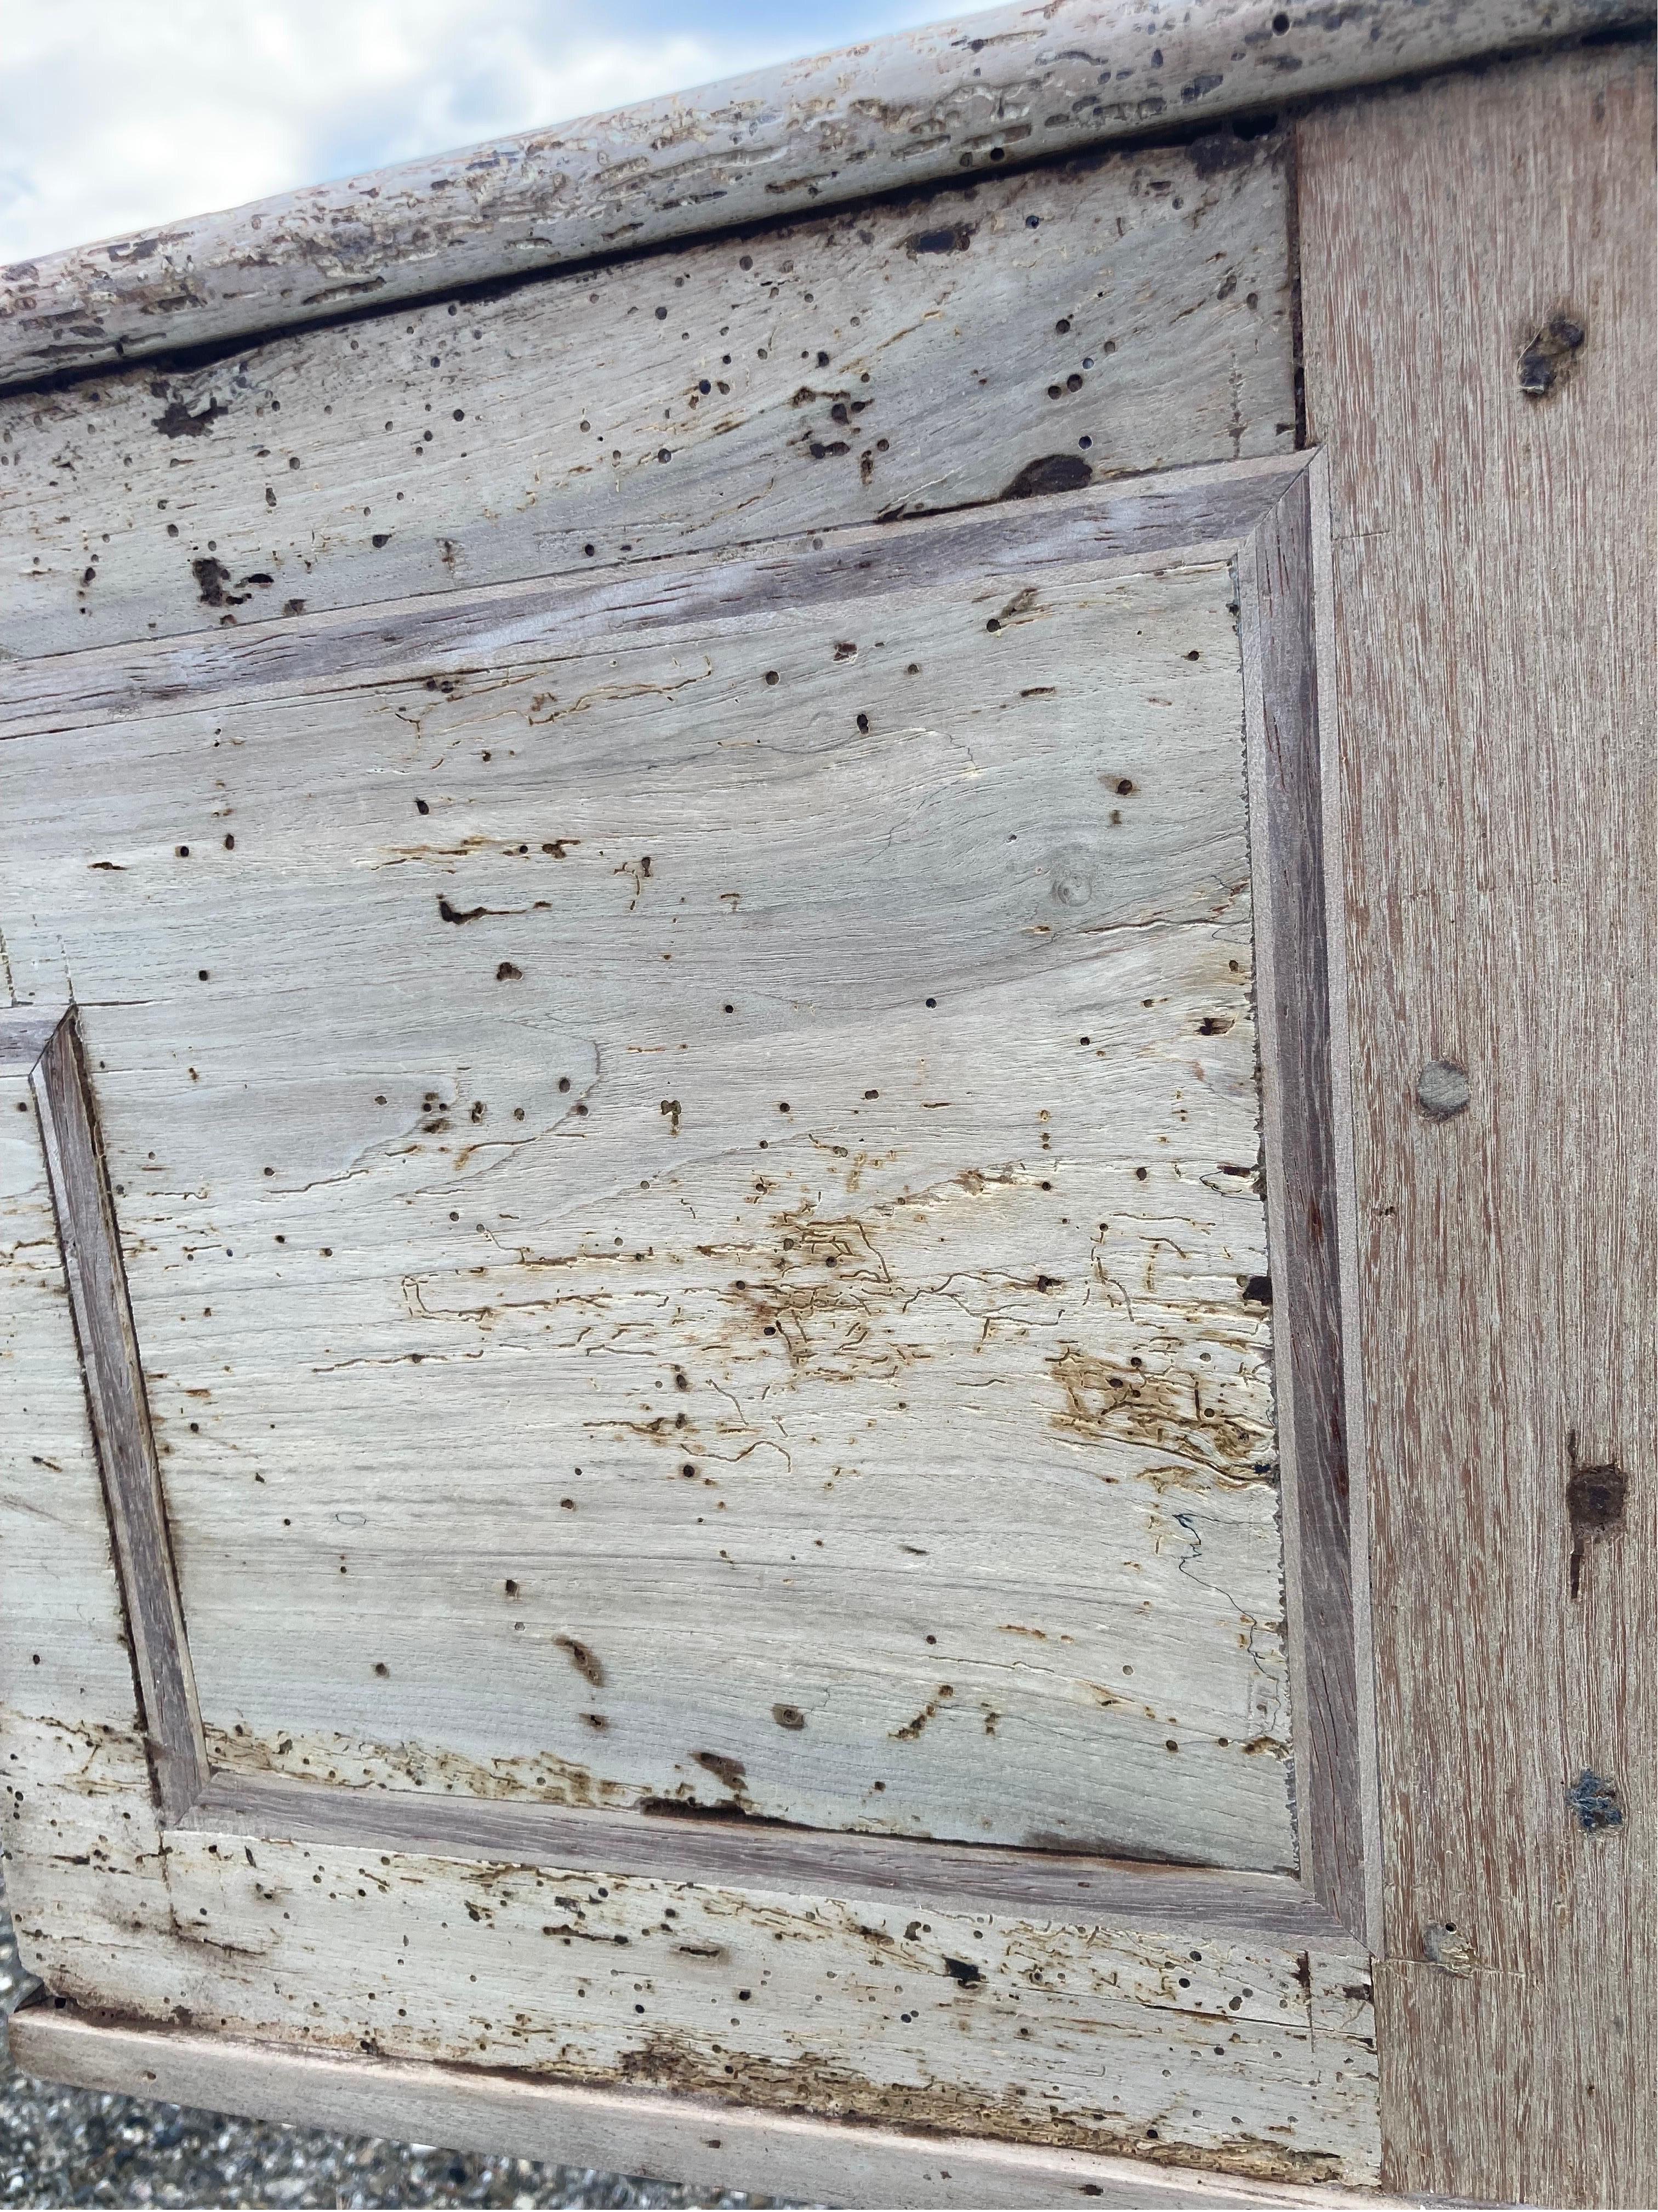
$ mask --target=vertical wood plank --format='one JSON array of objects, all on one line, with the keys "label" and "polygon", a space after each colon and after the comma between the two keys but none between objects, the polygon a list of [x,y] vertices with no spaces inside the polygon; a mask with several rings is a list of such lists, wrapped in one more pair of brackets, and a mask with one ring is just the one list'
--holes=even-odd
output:
[{"label": "vertical wood plank", "polygon": [[1374,1544],[1387,1955],[1378,1978],[1388,2181],[1397,2188],[1553,2204],[1649,2204],[1658,2194],[1658,2103],[1650,2092],[1658,1990],[1651,1835],[1658,1813],[1654,1637],[1658,1626],[1658,1440],[1653,1351],[1658,1088],[1651,1077],[1655,943],[1653,77],[1649,47],[1558,56],[1354,103],[1302,125],[1300,184],[1309,413],[1331,465],[1349,944],[1357,1255]]}]

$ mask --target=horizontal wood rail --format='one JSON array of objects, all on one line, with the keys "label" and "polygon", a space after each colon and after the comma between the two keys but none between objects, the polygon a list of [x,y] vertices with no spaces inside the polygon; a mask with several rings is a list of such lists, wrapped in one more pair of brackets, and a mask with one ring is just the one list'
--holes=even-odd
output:
[{"label": "horizontal wood rail", "polygon": [[1387,2212],[1401,2201],[1366,2191],[1268,2183],[1218,2172],[1060,2148],[923,2135],[724,2105],[709,2099],[596,2087],[463,2067],[324,2053],[276,2043],[247,2043],[182,2029],[99,2021],[46,2000],[13,2015],[11,2057],[27,2072],[92,2089],[363,2134],[689,2181],[815,2203],[914,2207],[1049,2208],[1075,2204],[1114,2212],[1160,2212],[1168,2208],[1305,2208],[1305,2212]]}]

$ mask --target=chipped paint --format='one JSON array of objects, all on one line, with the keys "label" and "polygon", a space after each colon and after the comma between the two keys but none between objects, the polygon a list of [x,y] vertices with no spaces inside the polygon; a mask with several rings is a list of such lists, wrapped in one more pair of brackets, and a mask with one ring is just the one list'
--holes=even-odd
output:
[{"label": "chipped paint", "polygon": [[7,381],[235,337],[665,241],[1041,156],[1173,125],[1184,128],[1335,88],[1443,67],[1484,53],[1592,33],[1640,16],[1638,0],[1488,0],[1444,9],[1383,0],[1344,9],[1260,0],[1204,0],[1176,15],[1128,15],[1108,0],[1051,0],[1040,11],[1010,7],[772,68],[714,87],[116,240],[15,264],[0,274],[0,379]]}]

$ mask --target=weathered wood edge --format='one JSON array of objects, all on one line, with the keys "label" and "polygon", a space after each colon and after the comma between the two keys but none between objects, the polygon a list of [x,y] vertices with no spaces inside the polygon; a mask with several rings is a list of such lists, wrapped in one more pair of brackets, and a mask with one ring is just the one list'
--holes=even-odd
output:
[{"label": "weathered wood edge", "polygon": [[[1362,1934],[1373,1956],[1383,1951],[1383,1873],[1367,1414],[1361,1353],[1360,1268],[1361,1224],[1355,1179],[1353,1067],[1350,1014],[1345,848],[1339,726],[1333,699],[1326,693],[1320,726],[1320,764],[1330,1127],[1333,1157],[1343,1403],[1339,1413],[1345,1430],[1359,1802],[1364,1881]],[[1314,614],[1316,665],[1331,685],[1337,676],[1333,532],[1328,455],[1317,448],[1311,480]]]},{"label": "weathered wood edge", "polygon": [[72,1009],[58,1019],[28,1079],[37,1110],[88,1402],[131,1638],[148,1744],[163,1818],[174,1817],[199,1794],[206,1776],[206,1755],[189,1661],[147,1401],[106,1170]]},{"label": "weathered wood edge", "polygon": [[32,1073],[64,1017],[60,1012],[40,1012],[27,1006],[0,1009],[0,1078],[28,1078]]},{"label": "weathered wood edge", "polygon": [[1285,1589],[1295,1707],[1292,1740],[1302,1873],[1316,1896],[1355,1936],[1367,1929],[1367,1870],[1354,1589],[1364,1570],[1352,1535],[1346,1443],[1324,815],[1320,736],[1313,516],[1325,488],[1317,461],[1292,481],[1238,550],[1237,571],[1244,666],[1255,948],[1255,1001],[1262,1079],[1262,1142],[1274,1319],[1274,1377],[1282,1484]]},{"label": "weathered wood edge", "polygon": [[258,623],[11,662],[0,668],[0,739],[79,729],[141,714],[154,716],[388,679],[450,672],[485,653],[497,672],[575,646],[625,620],[630,633],[799,608],[819,599],[883,599],[896,590],[987,568],[1037,567],[1227,558],[1309,464],[1304,453],[1115,478],[1090,489],[758,541],[689,559],[670,557]]},{"label": "weathered wood edge", "polygon": [[890,1901],[896,1893],[937,1909],[990,1912],[1215,1936],[1224,1934],[1352,1948],[1342,1926],[1295,1877],[773,1826],[761,1822],[679,1820],[525,1802],[430,1796],[407,1790],[372,1791],[219,1771],[176,1826],[193,1832],[403,1851],[465,1861],[535,1864],[758,1891]]},{"label": "weathered wood edge", "polygon": [[1133,10],[1121,0],[1054,0],[1000,8],[746,75],[719,85],[18,264],[0,273],[0,385],[252,334],[770,218],[1123,137],[1210,122],[1244,110],[1649,20],[1652,0],[1371,0],[1335,9],[1317,0],[1199,0],[1181,12]]},{"label": "weathered wood edge", "polygon": [[1042,2208],[1078,2202],[1124,2212],[1154,2207],[1367,2208],[1383,2212],[1404,2201],[1360,2190],[1264,2183],[1218,2172],[1095,2154],[949,2136],[927,2136],[793,2114],[766,2112],[706,2099],[592,2087],[436,2063],[321,2054],[285,2045],[243,2042],[187,2030],[95,2020],[47,2000],[20,2009],[10,2021],[11,2057],[26,2073],[80,2087],[295,2124],[655,2177],[811,2203],[896,2207]]}]

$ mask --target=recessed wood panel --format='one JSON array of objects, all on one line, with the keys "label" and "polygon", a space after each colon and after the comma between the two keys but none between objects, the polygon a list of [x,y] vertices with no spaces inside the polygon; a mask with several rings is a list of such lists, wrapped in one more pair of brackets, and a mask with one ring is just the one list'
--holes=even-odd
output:
[{"label": "recessed wood panel", "polygon": [[872,604],[826,594],[634,636],[626,611],[563,652],[556,624],[511,667],[342,686],[9,744],[16,867],[34,892],[24,939],[61,938],[97,1076],[210,1753],[229,1769],[611,1807],[668,1802],[808,1824],[1266,1868],[1294,1865],[1243,781],[1243,702],[1232,569],[1216,559],[1139,575],[1084,562],[1036,577],[954,560],[944,532],[933,574]]},{"label": "recessed wood panel", "polygon": [[[0,1066],[28,1074],[45,1149],[19,1115],[28,1204],[39,1217],[51,1185],[77,1329],[130,1273],[172,1529],[139,1460],[112,1463],[121,1593],[161,1642],[137,1651],[143,1716],[165,1715],[169,1650],[185,1692],[205,1684],[213,1773],[193,1742],[194,1802],[172,1803],[154,1720],[135,1720],[118,1610],[85,1449],[0,1493],[0,1542],[61,1505],[50,1540],[94,1566],[75,1587],[121,1679],[104,1679],[57,1635],[22,1677],[15,1646],[0,1646],[18,1928],[29,1960],[62,1996],[154,2021],[179,2008],[278,2048],[315,2043],[600,2084],[707,2092],[760,2111],[801,2109],[1297,2179],[1374,2171],[1375,2066],[1351,1923],[1359,1856],[1348,1771],[1352,1680],[1340,1444],[1323,1413],[1329,1262],[1307,1224],[1327,1174],[1316,814],[1309,477],[1257,464],[724,560],[410,604],[16,671],[7,688],[4,751],[40,866],[5,917],[14,987],[34,1001],[0,1022]],[[598,1803],[486,1746],[342,1736],[357,1586],[373,1581],[371,1626],[397,1634],[483,1492],[439,1463],[452,1442],[430,1422],[422,1455],[395,1409],[339,1448],[285,1458],[283,1424],[313,1389],[392,1370],[487,1377],[483,1430],[503,1542],[533,1535],[538,1376],[587,1352],[546,1328],[560,1277],[601,1316],[684,1318],[742,1287],[766,1293],[714,1348],[754,1371],[720,1386],[810,1455],[829,1410],[862,1390],[878,1430],[912,1378],[950,1416],[873,1466],[882,1496],[934,1516],[896,1576],[914,1518],[835,1482],[814,1526],[778,1476],[744,1487],[720,1460],[647,1429],[662,1402],[698,1421],[701,1368],[672,1343],[619,1462],[653,1561],[697,1563],[662,1541],[676,1489],[688,1486],[681,1535],[726,1512],[804,1547],[833,1535],[859,1613],[750,1544],[747,1579],[770,1602],[785,1659],[882,1686],[866,1644],[884,1597],[957,1604],[959,1643],[924,1724],[878,1738],[912,1787],[903,1833],[749,1819],[750,1771],[691,1753],[711,1818],[670,1818],[636,1779]],[[1263,1582],[1288,1615],[1292,1771],[1305,1879],[1230,1866],[1172,1866],[1041,1848],[921,1838],[958,1778],[964,1734],[944,1735],[984,1619],[959,1601],[1020,1587],[1022,1481],[1043,1504],[1076,1468],[1126,1554],[1141,1522],[1155,1570],[1159,1510],[1212,1552],[1230,1489],[1233,1537],[1260,1529]],[[1219,1423],[1194,1390],[1188,1418],[1165,1425],[1175,1363],[1118,1358],[1122,1388],[1083,1405],[1034,1397],[1019,1451],[1018,1418],[950,1406],[951,1371],[1054,1382],[1038,1331],[1147,1318],[1196,1364],[1246,1322],[1260,1352],[1226,1373]],[[525,1057],[547,994],[585,990],[604,1018],[666,1022],[735,945],[754,970],[710,1030],[735,1039],[710,1080],[695,1039],[635,1036],[698,1076],[618,1082],[602,1054],[596,1083],[559,1091],[548,1053]],[[534,1675],[537,1603],[586,1586],[608,1595],[602,1546],[574,1551],[580,1573],[490,1589],[483,1635],[440,1589],[428,1626],[473,1715]],[[509,1035],[519,1079],[540,1074],[568,1126],[531,1120],[502,1146],[490,1094],[407,1093],[394,1138],[362,1142],[343,1073],[423,1078],[435,1003],[461,1070]],[[1100,1215],[1147,1237],[1175,1198],[1184,1240],[1138,1285],[1054,1280],[1050,1252],[1023,1242],[1062,1193],[1133,1188]],[[679,1621],[765,1657],[751,1616],[714,1608],[738,1561],[724,1516],[680,1614],[649,1611],[658,1584],[636,1574],[626,1625],[658,1636],[662,1662],[642,1677],[677,1727],[706,1685],[673,1664]],[[957,1326],[911,1318],[937,1301],[928,1182],[872,1154],[861,1179],[834,1112],[890,1115],[889,1149],[939,1170],[973,1280],[963,1304],[987,1285],[1013,1302]],[[325,1757],[285,1724],[238,1736],[213,1703],[245,1642],[329,1703]],[[675,1257],[732,1257],[649,1241],[616,1246],[638,1205],[726,1202],[769,1273],[698,1276]],[[1187,989],[1221,950],[1254,967],[1239,1060],[1222,1012],[1187,1030],[1151,967]],[[505,1225],[527,1162],[558,1163],[540,1187],[546,1224],[602,1234],[478,1259],[477,1224]],[[844,1097],[853,1047],[961,1034],[948,1109],[924,1079],[943,1046]],[[1223,1275],[1206,1305],[1193,1231],[1244,1206],[1274,1303],[1262,1280]],[[798,1189],[751,1225],[752,1182],[802,1180],[802,1132],[835,1200],[835,1237],[802,1249]],[[660,667],[695,653],[726,672],[758,669],[701,720],[664,711]],[[842,708],[908,621],[926,632],[902,665],[922,702],[884,726],[866,702]],[[1190,1638],[1193,1680],[1218,1666],[1190,1578],[1188,1545],[1165,1588],[1186,1613],[1143,1612],[1149,1654],[1169,1630]],[[1088,1523],[1073,1515],[1067,1551],[1033,1513],[1046,1577],[1030,1594],[1055,1607],[1089,1589]],[[70,1315],[20,1344],[10,1393],[73,1380]],[[1237,1128],[1266,1148],[1272,1261],[1231,1144],[1193,1174],[1199,1139]],[[1045,1079],[1005,1173],[952,1164],[950,1147],[1023,1131],[998,1085]],[[537,1276],[533,1301],[499,1300],[509,1328],[491,1342],[491,1318],[458,1292],[474,1268]],[[981,1708],[973,1759],[1054,1712],[1061,1666],[1018,1711]],[[445,947],[533,928],[542,963],[445,969]],[[529,837],[477,825],[544,797],[592,817],[519,853]],[[562,1689],[602,1712],[610,1651],[570,1633]],[[568,884],[563,930],[536,898],[507,900],[531,859]],[[1231,1457],[1252,1400],[1277,1431],[1274,1469]],[[181,1554],[194,1653],[169,1640],[170,1548]],[[1292,1539],[1278,1589],[1276,1530],[1244,1516],[1281,1485]],[[761,1734],[802,1753],[821,1721],[786,1705]],[[84,1200],[106,1158],[122,1232],[118,1248]],[[1208,811],[1169,806],[1165,768],[1213,781]],[[426,714],[451,717],[435,753],[391,755]],[[410,1674],[434,1710],[451,1689],[428,1644]],[[525,685],[586,702],[531,726]],[[744,890],[716,861],[739,859],[755,898],[706,909],[709,889]],[[1075,1656],[1009,1608],[994,1632]],[[96,1110],[67,1148],[76,1111],[78,1035]],[[896,859],[884,872],[847,823],[861,811]],[[608,849],[620,795],[649,823]],[[797,898],[815,933],[811,958],[782,927]],[[841,947],[873,1012],[823,969]],[[315,1344],[348,1336],[362,1365],[316,1357]],[[762,1788],[824,1771],[756,1764]],[[604,1359],[629,1359],[620,1327],[601,1321]],[[281,1603],[320,1624],[303,1650]],[[374,1692],[410,1698],[410,1678],[373,1677]],[[744,758],[751,738],[776,756],[763,777]],[[1023,656],[1046,652],[1040,681],[1018,682]],[[450,896],[464,869],[489,896]],[[871,1570],[854,1579],[844,1561],[861,1544]]]}]

